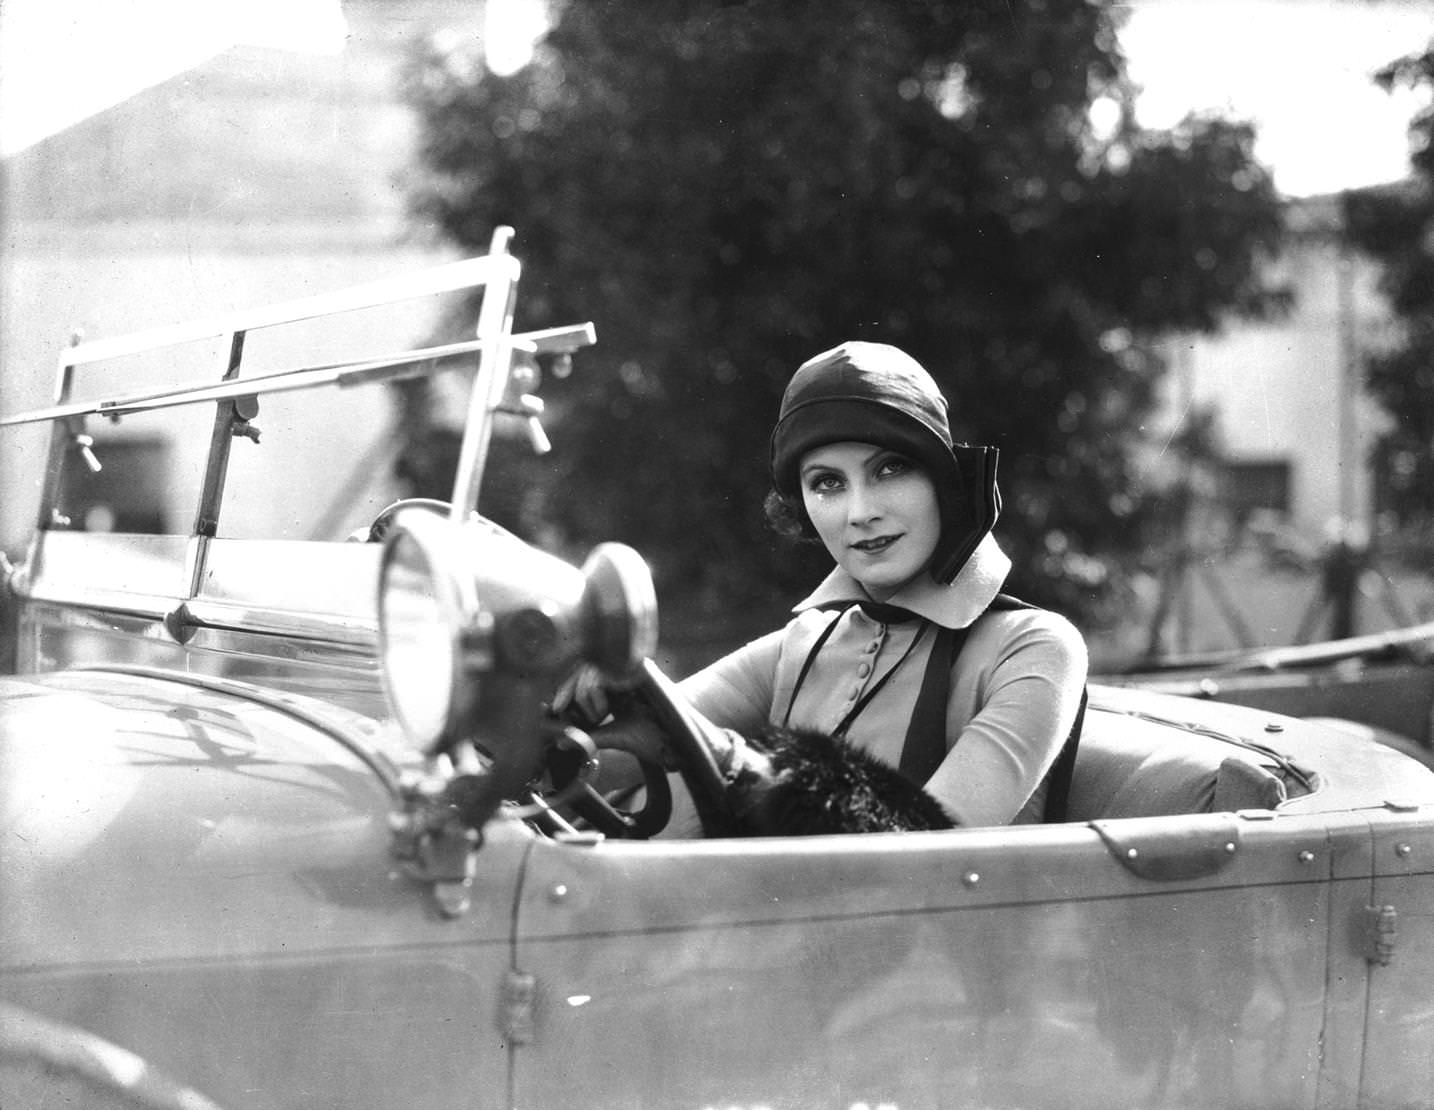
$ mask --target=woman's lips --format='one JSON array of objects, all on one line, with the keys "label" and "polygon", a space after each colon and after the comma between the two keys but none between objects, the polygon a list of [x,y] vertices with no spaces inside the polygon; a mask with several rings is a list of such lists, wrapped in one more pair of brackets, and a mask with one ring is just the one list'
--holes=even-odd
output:
[{"label": "woman's lips", "polygon": [[850,545],[853,549],[866,554],[875,554],[886,550],[899,539],[900,535],[889,535],[855,542]]}]

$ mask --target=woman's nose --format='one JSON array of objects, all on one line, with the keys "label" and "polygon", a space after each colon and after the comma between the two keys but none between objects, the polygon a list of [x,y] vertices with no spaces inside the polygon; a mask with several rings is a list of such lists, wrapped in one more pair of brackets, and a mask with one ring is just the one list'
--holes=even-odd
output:
[{"label": "woman's nose", "polygon": [[879,515],[879,507],[877,499],[865,483],[855,482],[850,485],[847,506],[848,523],[858,524],[867,522]]}]

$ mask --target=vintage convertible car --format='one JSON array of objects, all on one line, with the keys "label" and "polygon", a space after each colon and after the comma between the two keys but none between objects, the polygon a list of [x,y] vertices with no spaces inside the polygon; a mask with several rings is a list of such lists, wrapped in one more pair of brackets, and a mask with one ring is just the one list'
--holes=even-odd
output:
[{"label": "vintage convertible car", "polygon": [[[398,281],[64,351],[54,405],[2,422],[49,424],[51,441],[37,533],[7,584],[19,616],[18,673],[0,679],[0,1105],[272,1108],[461,1107],[1160,1107],[1378,1108],[1434,1106],[1434,773],[1376,740],[1266,710],[1094,684],[1063,824],[805,837],[664,837],[666,775],[642,765],[646,791],[632,801],[607,788],[621,759],[547,706],[575,665],[596,666],[663,720],[683,778],[706,816],[720,822],[727,787],[717,747],[653,663],[656,606],[646,564],[629,547],[601,545],[578,567],[528,546],[475,513],[495,415],[536,416],[532,367],[592,341],[588,326],[515,335],[511,325],[519,267],[500,232],[489,255]],[[280,392],[327,406],[335,388],[455,371],[472,397],[451,503],[402,505],[357,523],[357,542],[232,537],[219,525],[234,443]],[[85,422],[175,409],[211,420],[190,530],[178,535],[69,528],[65,502],[82,494],[95,450]],[[245,338],[294,321],[466,288],[483,290],[476,340],[446,347],[246,374]],[[224,347],[219,381],[74,399],[77,374],[212,336]]]},{"label": "vintage convertible car", "polygon": [[1148,661],[1102,678],[1108,684],[1243,705],[1323,722],[1399,749],[1429,767],[1434,764],[1434,623],[1422,623],[1320,643],[1257,649],[1239,649]]}]

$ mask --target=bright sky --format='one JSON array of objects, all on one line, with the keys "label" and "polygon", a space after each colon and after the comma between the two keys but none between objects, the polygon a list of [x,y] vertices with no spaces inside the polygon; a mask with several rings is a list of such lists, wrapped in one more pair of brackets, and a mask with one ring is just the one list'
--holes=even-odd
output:
[{"label": "bright sky", "polygon": [[1429,0],[1132,0],[1132,13],[1122,36],[1132,78],[1145,88],[1137,109],[1141,124],[1167,128],[1192,108],[1225,108],[1258,122],[1257,158],[1273,168],[1277,187],[1289,195],[1310,195],[1402,178],[1408,171],[1407,126],[1421,100],[1404,89],[1390,95],[1373,84],[1369,75],[1387,61],[1422,49],[1434,35],[1434,3]]},{"label": "bright sky", "polygon": [[546,32],[548,23],[545,0],[487,0],[484,29],[485,57],[489,69],[502,76],[508,76],[520,69],[530,60],[535,42]]},{"label": "bright sky", "polygon": [[336,53],[342,49],[347,31],[340,0],[0,0],[0,157],[16,153],[139,92],[198,65],[237,43]]}]

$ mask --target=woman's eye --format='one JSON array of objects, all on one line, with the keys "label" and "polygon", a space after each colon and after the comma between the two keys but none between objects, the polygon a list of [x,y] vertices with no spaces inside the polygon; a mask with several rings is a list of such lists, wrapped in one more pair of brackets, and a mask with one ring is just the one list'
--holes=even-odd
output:
[{"label": "woman's eye", "polygon": [[808,488],[815,493],[828,493],[840,488],[840,483],[836,475],[826,474],[821,474],[810,477],[808,481]]},{"label": "woman's eye", "polygon": [[909,460],[901,457],[892,456],[882,460],[878,465],[876,472],[878,476],[887,477],[905,474],[913,468]]}]

